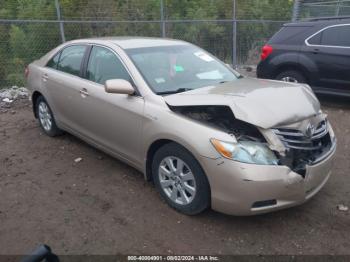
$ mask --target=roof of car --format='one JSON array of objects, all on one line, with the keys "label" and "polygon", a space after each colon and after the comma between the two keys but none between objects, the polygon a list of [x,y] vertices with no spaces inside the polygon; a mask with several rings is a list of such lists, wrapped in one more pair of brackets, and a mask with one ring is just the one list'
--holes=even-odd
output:
[{"label": "roof of car", "polygon": [[344,17],[327,17],[313,18],[299,21],[297,22],[287,23],[283,26],[307,26],[324,25],[330,25],[345,24],[349,24],[350,22],[350,17],[346,17],[348,16]]},{"label": "roof of car", "polygon": [[95,42],[106,41],[111,42],[119,46],[124,49],[128,49],[146,47],[164,46],[181,45],[185,45],[189,44],[189,43],[179,40],[171,39],[167,38],[145,37],[129,37],[123,36],[125,37],[103,37],[84,39],[76,40],[78,41],[82,41],[86,42],[97,41]]}]

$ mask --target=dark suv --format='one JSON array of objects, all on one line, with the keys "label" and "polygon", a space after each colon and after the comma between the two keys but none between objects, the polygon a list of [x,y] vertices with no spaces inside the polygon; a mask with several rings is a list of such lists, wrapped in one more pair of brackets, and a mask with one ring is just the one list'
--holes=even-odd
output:
[{"label": "dark suv", "polygon": [[335,18],[321,18],[295,23],[289,23],[284,25],[280,31],[276,33],[262,49],[261,60],[257,69],[257,77],[262,78],[274,79],[292,82],[300,82],[309,84],[318,93],[333,94],[350,96],[350,17],[339,17]]}]

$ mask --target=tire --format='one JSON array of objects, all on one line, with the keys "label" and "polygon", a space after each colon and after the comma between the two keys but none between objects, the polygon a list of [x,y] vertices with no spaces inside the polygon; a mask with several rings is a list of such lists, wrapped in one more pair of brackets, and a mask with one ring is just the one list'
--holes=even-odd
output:
[{"label": "tire", "polygon": [[[209,207],[210,201],[210,189],[208,180],[203,170],[198,162],[188,150],[175,143],[169,143],[160,148],[154,155],[152,166],[152,172],[153,180],[157,189],[162,197],[167,203],[170,206],[180,212],[187,215],[194,215],[200,213]],[[173,172],[170,172],[171,163],[172,161]]]},{"label": "tire", "polygon": [[44,132],[46,134],[51,137],[53,137],[58,136],[63,134],[63,131],[58,128],[55,121],[54,116],[50,107],[47,102],[43,96],[39,96],[37,100],[35,105],[36,115],[38,119],[40,126]]},{"label": "tire", "polygon": [[[306,79],[300,72],[293,70],[287,70],[282,72],[277,75],[276,80],[284,81],[286,82],[303,83],[307,83]],[[288,80],[289,78],[289,82]]]}]

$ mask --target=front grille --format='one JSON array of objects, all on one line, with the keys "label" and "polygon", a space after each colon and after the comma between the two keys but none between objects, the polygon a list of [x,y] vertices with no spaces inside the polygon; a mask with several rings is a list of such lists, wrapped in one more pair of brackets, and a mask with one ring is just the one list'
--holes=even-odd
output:
[{"label": "front grille", "polygon": [[321,121],[317,126],[312,134],[308,136],[299,130],[286,128],[276,128],[272,130],[279,138],[284,144],[287,149],[286,155],[280,158],[280,164],[289,166],[292,170],[298,173],[304,177],[306,170],[305,168],[307,164],[311,164],[316,163],[317,159],[318,159],[328,153],[331,148],[332,144],[331,139],[326,121]]},{"label": "front grille", "polygon": [[308,136],[299,130],[293,129],[279,128],[273,129],[274,133],[277,135],[287,148],[303,150],[316,150],[320,149],[324,146],[323,143],[323,139],[328,133],[327,121],[321,121],[311,136]]}]

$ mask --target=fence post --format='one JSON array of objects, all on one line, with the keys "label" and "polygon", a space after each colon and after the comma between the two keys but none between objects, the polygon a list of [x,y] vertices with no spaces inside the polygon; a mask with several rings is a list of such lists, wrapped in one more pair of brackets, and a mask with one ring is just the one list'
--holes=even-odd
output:
[{"label": "fence post", "polygon": [[236,0],[233,0],[232,5],[233,3],[233,10],[232,8],[233,13],[232,20],[232,66],[235,68],[237,65],[237,27],[236,10]]},{"label": "fence post", "polygon": [[160,23],[161,31],[161,35],[164,39],[166,36],[165,24],[164,11],[164,1],[162,0],[160,0]]},{"label": "fence post", "polygon": [[335,16],[339,16],[340,12],[341,0],[338,0],[336,7]]},{"label": "fence post", "polygon": [[65,41],[64,25],[61,19],[61,15],[60,8],[59,0],[55,0],[55,5],[56,9],[57,19],[59,23],[60,33],[61,37],[61,41],[64,43],[66,40]]},{"label": "fence post", "polygon": [[300,13],[301,0],[294,0],[293,12],[292,17],[292,22],[296,22],[298,20]]}]

